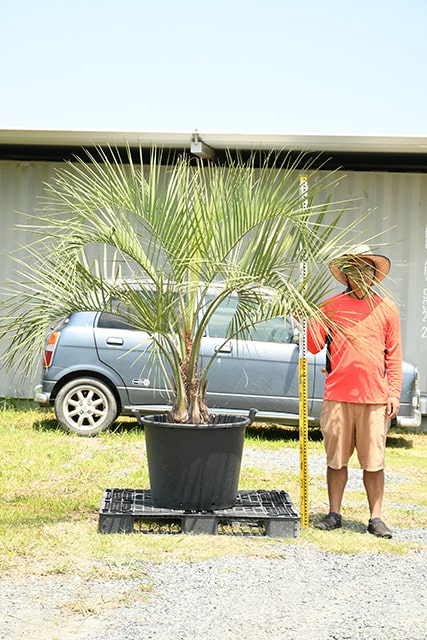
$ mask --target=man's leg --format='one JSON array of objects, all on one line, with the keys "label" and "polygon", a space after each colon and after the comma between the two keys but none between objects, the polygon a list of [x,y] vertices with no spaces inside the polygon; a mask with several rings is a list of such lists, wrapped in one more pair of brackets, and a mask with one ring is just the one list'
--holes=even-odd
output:
[{"label": "man's leg", "polygon": [[368,525],[368,532],[378,537],[385,538],[392,538],[392,533],[389,528],[385,525],[381,518],[382,503],[384,492],[384,471],[369,472],[365,470],[363,474],[364,483],[368,499],[369,507],[371,516]]},{"label": "man's leg", "polygon": [[327,480],[329,503],[329,511],[339,515],[341,512],[341,505],[345,487],[347,482],[348,474],[347,466],[345,466],[340,469],[334,469],[330,467],[327,467]]},{"label": "man's leg", "polygon": [[321,426],[327,460],[327,483],[329,503],[329,513],[316,526],[321,529],[330,530],[341,527],[341,505],[348,474],[347,465],[354,449],[354,435],[351,426],[353,421],[352,416],[352,404],[329,401],[324,401],[321,416]]},{"label": "man's leg", "polygon": [[331,530],[339,528],[342,526],[340,513],[343,495],[347,480],[347,465],[339,469],[334,469],[328,466],[327,469],[327,482],[329,502],[329,512],[315,527],[325,530]]},{"label": "man's leg", "polygon": [[381,518],[383,496],[384,494],[384,470],[380,470],[375,472],[369,472],[365,470],[363,473],[363,480],[367,495],[370,512],[370,518]]},{"label": "man's leg", "polygon": [[[386,440],[389,423],[384,405],[366,405],[362,410],[361,420],[357,425],[356,441],[358,446],[359,461],[363,471],[363,479],[370,511],[370,519],[368,525],[368,532],[378,537],[391,538],[393,533],[382,521],[381,516],[384,491],[384,464]],[[375,471],[366,471],[372,469]]]}]

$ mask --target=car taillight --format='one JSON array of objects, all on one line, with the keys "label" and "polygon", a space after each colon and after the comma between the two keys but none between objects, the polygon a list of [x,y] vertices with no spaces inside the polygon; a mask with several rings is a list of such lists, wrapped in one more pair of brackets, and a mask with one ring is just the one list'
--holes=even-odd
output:
[{"label": "car taillight", "polygon": [[52,361],[56,346],[59,339],[60,333],[59,331],[53,331],[49,336],[46,343],[45,348],[43,362],[43,366],[47,368],[51,366]]}]

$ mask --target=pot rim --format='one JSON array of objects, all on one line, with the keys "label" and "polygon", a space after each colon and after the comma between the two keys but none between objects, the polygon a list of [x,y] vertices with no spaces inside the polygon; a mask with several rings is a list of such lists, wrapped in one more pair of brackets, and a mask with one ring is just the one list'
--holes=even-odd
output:
[{"label": "pot rim", "polygon": [[204,430],[230,428],[243,426],[249,426],[254,420],[256,410],[252,409],[248,415],[250,416],[229,414],[216,414],[213,422],[200,424],[188,423],[178,423],[168,421],[169,414],[164,412],[162,413],[146,415],[136,412],[138,423],[140,426],[153,425],[165,428],[178,429]]}]

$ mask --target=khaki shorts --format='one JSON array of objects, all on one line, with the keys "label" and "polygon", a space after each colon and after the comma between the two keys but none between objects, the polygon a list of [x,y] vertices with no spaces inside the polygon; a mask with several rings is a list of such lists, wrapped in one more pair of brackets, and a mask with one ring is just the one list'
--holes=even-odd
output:
[{"label": "khaki shorts", "polygon": [[328,467],[338,469],[347,466],[351,456],[356,448],[361,469],[372,472],[384,469],[386,438],[389,426],[389,420],[386,414],[386,405],[380,404],[373,404],[369,405],[353,403],[339,402],[324,400],[320,420],[321,430],[323,435]]}]

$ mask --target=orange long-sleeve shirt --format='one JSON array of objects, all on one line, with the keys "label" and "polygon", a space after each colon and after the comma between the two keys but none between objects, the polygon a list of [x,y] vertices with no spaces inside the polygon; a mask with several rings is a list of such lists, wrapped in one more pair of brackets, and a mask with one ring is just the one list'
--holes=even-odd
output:
[{"label": "orange long-sleeve shirt", "polygon": [[329,329],[333,335],[330,347],[330,358],[331,370],[326,376],[324,399],[344,402],[370,404],[381,404],[387,402],[388,397],[400,397],[402,377],[402,360],[399,313],[395,304],[390,300],[374,294],[368,299],[357,300],[344,293],[326,299],[321,306],[321,315],[309,323],[307,335],[308,350],[312,353],[317,353],[325,346]]}]

